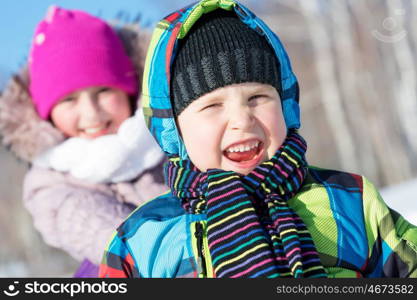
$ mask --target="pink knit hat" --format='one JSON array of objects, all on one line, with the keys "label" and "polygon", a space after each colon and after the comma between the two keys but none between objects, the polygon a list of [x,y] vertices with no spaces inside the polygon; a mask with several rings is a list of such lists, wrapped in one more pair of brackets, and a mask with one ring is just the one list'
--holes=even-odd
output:
[{"label": "pink knit hat", "polygon": [[53,6],[49,10],[45,19],[39,23],[36,29],[29,59],[30,92],[35,106],[39,115],[42,119],[47,119],[54,105],[64,96],[77,90],[93,86],[107,86],[121,89],[131,95],[135,95],[138,90],[138,84],[134,66],[127,55],[120,39],[109,25],[101,20],[84,12],[75,10],[68,10]]}]

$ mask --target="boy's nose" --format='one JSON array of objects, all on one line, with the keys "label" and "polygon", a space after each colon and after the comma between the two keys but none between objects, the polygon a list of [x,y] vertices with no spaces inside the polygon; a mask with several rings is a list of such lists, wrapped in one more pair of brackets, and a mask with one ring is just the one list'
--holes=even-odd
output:
[{"label": "boy's nose", "polygon": [[236,108],[232,109],[230,113],[229,126],[231,129],[246,130],[250,129],[253,126],[254,122],[254,117],[249,107],[238,107],[240,108]]}]

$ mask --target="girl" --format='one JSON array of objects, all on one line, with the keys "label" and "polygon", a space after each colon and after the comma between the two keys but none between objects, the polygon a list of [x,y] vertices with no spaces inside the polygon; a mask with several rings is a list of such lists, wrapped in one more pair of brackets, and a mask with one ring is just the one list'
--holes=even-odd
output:
[{"label": "girl", "polygon": [[161,167],[164,161],[162,153],[144,126],[142,114],[137,106],[137,99],[140,92],[138,83],[141,78],[143,67],[143,54],[148,40],[137,29],[125,27],[116,32],[108,24],[97,18],[81,11],[52,7],[36,29],[28,61],[28,70],[13,77],[0,98],[0,131],[3,136],[3,143],[20,158],[31,163],[31,168],[25,177],[23,191],[24,204],[33,217],[34,224],[49,245],[63,249],[76,259],[84,260],[75,277],[96,277],[103,250],[112,232],[136,206],[164,191]]}]

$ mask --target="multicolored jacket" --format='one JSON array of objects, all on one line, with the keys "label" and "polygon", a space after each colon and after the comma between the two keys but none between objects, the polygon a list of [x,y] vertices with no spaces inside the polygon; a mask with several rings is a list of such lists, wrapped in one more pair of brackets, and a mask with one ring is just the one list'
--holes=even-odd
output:
[{"label": "multicolored jacket", "polygon": [[[410,224],[395,212],[386,206],[376,189],[366,178],[353,174],[310,167],[308,175],[299,193],[288,203],[302,219],[311,233],[322,262],[330,277],[417,277],[417,228]],[[100,277],[214,277],[207,241],[205,214],[192,215],[185,212],[179,200],[169,192],[137,208],[118,229],[105,252],[100,269]],[[145,69],[143,86],[144,98],[144,113],[150,130],[164,151],[169,155],[178,155],[183,159],[187,158],[186,150],[176,127],[171,108],[169,83],[170,65],[177,46],[176,41],[182,38],[201,15],[216,9],[234,10],[243,22],[266,37],[275,51],[280,62],[282,86],[283,91],[281,97],[284,116],[288,128],[299,128],[298,85],[286,53],[279,39],[264,23],[245,7],[235,1],[227,0],[217,1],[204,1],[173,13],[161,21],[157,26],[152,39]]]}]

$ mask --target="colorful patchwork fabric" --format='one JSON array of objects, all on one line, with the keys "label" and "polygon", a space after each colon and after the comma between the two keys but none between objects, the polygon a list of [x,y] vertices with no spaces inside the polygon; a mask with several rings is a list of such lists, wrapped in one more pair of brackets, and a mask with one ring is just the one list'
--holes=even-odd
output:
[{"label": "colorful patchwork fabric", "polygon": [[[310,167],[304,184],[300,192],[288,202],[290,206],[304,222],[313,239],[322,264],[330,277],[417,277],[417,228],[410,224],[395,212],[387,207],[372,184],[364,177],[352,174]],[[169,194],[165,194],[137,209],[119,228],[106,250],[100,270],[100,277],[144,277],[148,278],[199,277],[214,277],[213,267],[208,249],[207,232],[207,214],[187,214],[182,207],[180,199]]]}]

